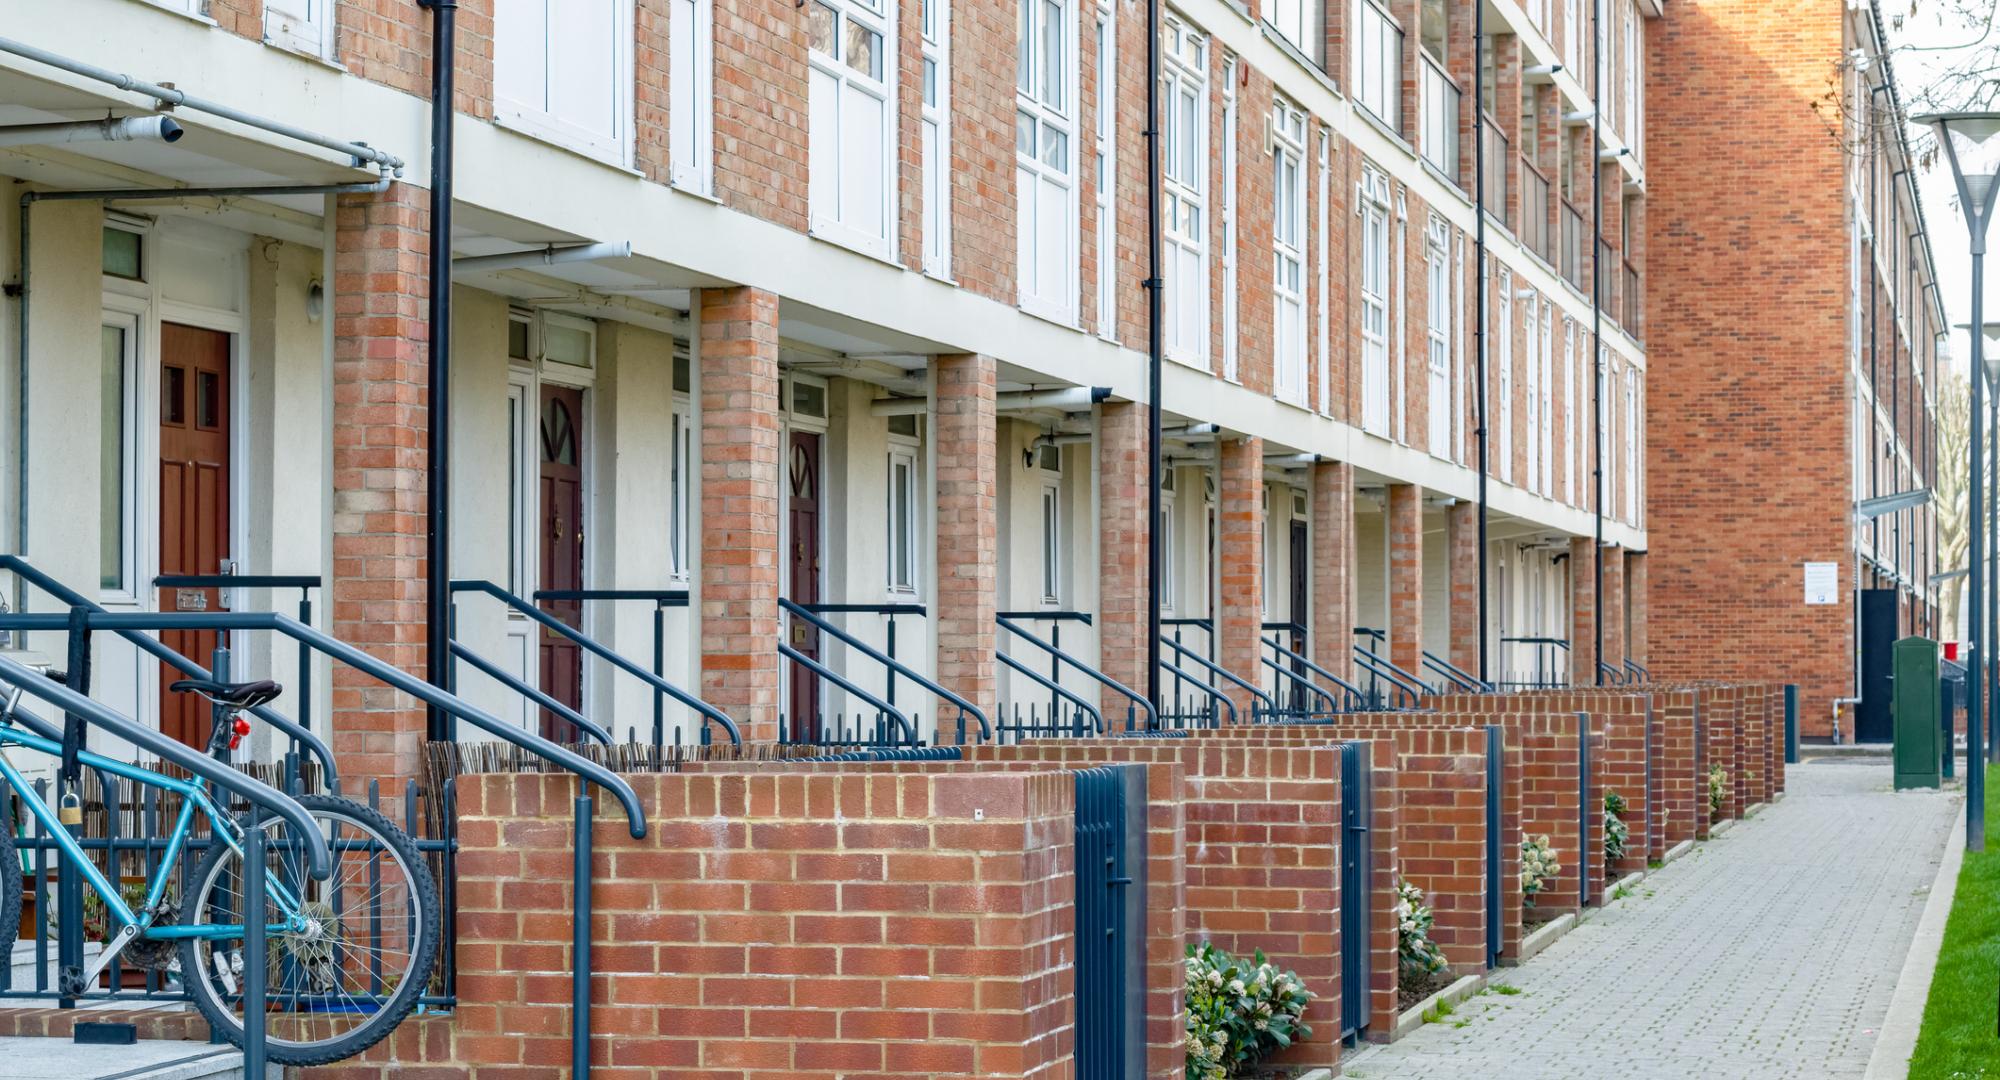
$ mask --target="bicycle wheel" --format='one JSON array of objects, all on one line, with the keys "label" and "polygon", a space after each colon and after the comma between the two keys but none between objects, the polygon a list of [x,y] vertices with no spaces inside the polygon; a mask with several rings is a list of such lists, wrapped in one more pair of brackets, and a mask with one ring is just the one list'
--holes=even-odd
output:
[{"label": "bicycle wheel", "polygon": [[[303,846],[290,823],[271,817],[261,824],[266,837],[267,927],[287,922],[275,885],[298,900],[291,907],[304,917],[304,929],[272,930],[266,937],[267,1051],[270,1061],[291,1065],[318,1065],[354,1056],[385,1037],[410,1013],[428,985],[442,928],[437,895],[430,873],[412,840],[380,813],[342,797],[304,796],[299,798],[334,852],[334,873],[324,883],[310,878]],[[245,961],[242,938],[184,938],[181,943],[181,975],[193,1001],[210,1025],[239,1046],[243,1042],[242,979]],[[195,871],[182,917],[184,925],[241,925],[243,858],[226,844],[213,843]]]}]

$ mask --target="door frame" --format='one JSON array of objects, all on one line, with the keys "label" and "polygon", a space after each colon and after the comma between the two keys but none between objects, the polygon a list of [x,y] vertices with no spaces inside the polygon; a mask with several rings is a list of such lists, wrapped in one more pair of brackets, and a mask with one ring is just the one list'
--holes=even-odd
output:
[{"label": "door frame", "polygon": [[[541,390],[544,383],[576,390],[581,396],[581,413],[578,417],[581,511],[585,531],[579,579],[584,589],[597,587],[596,562],[593,551],[598,535],[598,515],[595,420],[598,329],[596,321],[536,309],[530,320],[530,358],[524,362],[509,360],[508,387],[524,386],[529,440],[524,446],[520,477],[522,521],[508,523],[526,542],[523,551],[526,593],[521,598],[533,606],[532,593],[544,586],[540,579],[539,489]],[[540,352],[540,325],[552,315],[591,334],[591,368],[548,362]],[[579,681],[579,711],[589,717],[595,704],[593,659],[585,649]],[[538,639],[531,632],[524,681],[539,689]],[[596,638],[591,620],[593,612],[586,608],[580,617],[581,632]],[[508,615],[508,631],[527,630],[525,617]]]}]

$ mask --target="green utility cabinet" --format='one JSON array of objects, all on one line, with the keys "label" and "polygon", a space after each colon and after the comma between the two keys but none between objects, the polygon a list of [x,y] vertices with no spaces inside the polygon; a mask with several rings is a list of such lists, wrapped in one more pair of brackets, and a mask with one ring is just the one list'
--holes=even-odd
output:
[{"label": "green utility cabinet", "polygon": [[1892,698],[1894,780],[1895,790],[1940,787],[1939,666],[1937,642],[1913,636],[1894,642],[1892,666],[1893,689]]}]

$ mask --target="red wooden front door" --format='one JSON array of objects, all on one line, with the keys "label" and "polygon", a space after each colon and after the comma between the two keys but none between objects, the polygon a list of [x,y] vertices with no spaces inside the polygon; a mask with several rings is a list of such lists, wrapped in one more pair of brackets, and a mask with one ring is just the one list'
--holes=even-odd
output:
[{"label": "red wooden front door", "polygon": [[[161,326],[160,497],[160,574],[217,574],[230,557],[230,337],[225,333],[168,323]],[[182,675],[163,664],[161,668],[161,732],[192,746],[205,747],[210,728],[208,703],[191,695],[172,693],[165,688]],[[158,601],[161,611],[222,611],[221,589],[162,588]],[[163,631],[160,640],[169,647],[207,666],[218,637],[213,631]]]},{"label": "red wooden front door", "polygon": [[[820,466],[822,437],[816,433],[793,431],[788,460],[788,531],[790,548],[786,596],[797,604],[809,606],[820,602]],[[801,741],[815,740],[820,732],[819,679],[796,664],[792,666],[789,718],[790,738]],[[789,645],[817,661],[821,657],[820,634],[803,620],[790,619]]]},{"label": "red wooden front door", "polygon": [[[584,531],[582,468],[582,391],[572,388],[544,384],[541,389],[539,498],[540,514],[540,590],[574,590],[582,588]],[[572,709],[581,709],[581,650],[574,642],[544,627],[540,640],[540,689]],[[566,625],[581,629],[581,603],[571,600],[540,602],[541,609]],[[578,736],[570,724],[544,711],[541,733],[560,742],[574,742]]]}]

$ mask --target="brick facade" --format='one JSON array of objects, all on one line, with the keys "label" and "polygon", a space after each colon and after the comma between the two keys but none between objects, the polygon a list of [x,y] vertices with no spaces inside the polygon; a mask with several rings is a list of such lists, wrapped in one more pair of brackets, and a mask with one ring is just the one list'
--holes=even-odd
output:
[{"label": "brick facade", "polygon": [[996,710],[995,639],[997,534],[996,521],[996,436],[994,407],[995,363],[989,356],[963,355],[938,357],[934,364],[936,384],[936,619],[938,680],[990,714]]},{"label": "brick facade", "polygon": [[[1142,694],[1146,692],[1148,573],[1149,496],[1148,491],[1147,406],[1128,402],[1107,402],[1099,407],[1098,480],[1098,622],[1101,629],[1100,669],[1110,678]],[[1100,691],[1100,704],[1107,717],[1125,714],[1129,700],[1108,686]]]},{"label": "brick facade", "polygon": [[[1249,683],[1261,683],[1261,642],[1264,617],[1265,493],[1262,438],[1249,437],[1218,441],[1218,563],[1219,590],[1216,623],[1219,640],[1218,663]],[[1239,688],[1230,688],[1230,695],[1244,720],[1249,720],[1251,697]]]},{"label": "brick facade", "polygon": [[1354,546],[1354,482],[1352,466],[1342,462],[1317,462],[1312,468],[1312,567],[1313,575],[1311,636],[1316,664],[1337,676],[1346,678],[1352,670],[1352,630],[1355,624],[1353,592],[1356,561]]},{"label": "brick facade", "polygon": [[1387,486],[1386,511],[1389,555],[1388,572],[1389,653],[1391,662],[1407,673],[1422,672],[1424,589],[1423,559],[1424,507],[1423,489],[1415,485],[1393,484]]}]

